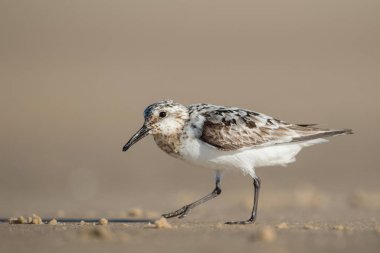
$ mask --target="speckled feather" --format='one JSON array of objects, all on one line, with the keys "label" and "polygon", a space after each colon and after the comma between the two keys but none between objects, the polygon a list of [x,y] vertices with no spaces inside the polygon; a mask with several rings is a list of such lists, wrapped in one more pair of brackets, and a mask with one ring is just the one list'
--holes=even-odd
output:
[{"label": "speckled feather", "polygon": [[198,120],[203,121],[203,124],[198,124],[201,129],[200,139],[220,150],[230,151],[248,147],[270,146],[271,145],[304,141],[348,132],[351,130],[329,130],[316,127],[312,124],[290,124],[258,112],[237,108],[204,104],[196,104],[188,106],[190,118],[194,118],[198,117]]}]

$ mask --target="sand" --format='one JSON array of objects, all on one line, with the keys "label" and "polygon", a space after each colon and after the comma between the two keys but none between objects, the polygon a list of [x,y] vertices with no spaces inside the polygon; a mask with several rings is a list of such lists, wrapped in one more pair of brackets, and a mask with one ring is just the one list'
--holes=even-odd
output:
[{"label": "sand", "polygon": [[30,252],[68,252],[102,252],[110,250],[128,250],[136,252],[153,252],[157,251],[172,252],[204,252],[208,251],[223,252],[237,251],[242,252],[252,252],[256,251],[265,252],[338,252],[343,251],[348,252],[378,252],[380,245],[380,235],[376,228],[380,224],[375,222],[359,222],[348,224],[353,229],[349,231],[332,228],[329,223],[318,223],[319,230],[309,229],[304,229],[304,225],[297,223],[290,223],[287,230],[276,228],[276,224],[271,224],[263,221],[253,226],[218,226],[214,223],[182,222],[176,220],[172,229],[146,229],[145,224],[131,224],[127,226],[120,224],[110,224],[106,226],[93,225],[87,226],[78,226],[78,224],[68,224],[60,226],[41,226],[0,224],[1,248],[6,252],[18,252],[26,249]]},{"label": "sand", "polygon": [[[0,177],[0,217],[15,217],[14,224],[0,223],[0,252],[55,252],[90,253],[103,252],[248,252],[253,253],[380,252],[380,157],[379,76],[380,6],[378,0],[339,0],[219,1],[211,0],[171,1],[106,1],[102,0],[56,1],[0,1],[0,84],[1,88]],[[248,219],[252,204],[252,181],[240,173],[228,173],[222,177],[222,195],[191,211],[185,219],[168,219],[171,229],[146,228],[147,224],[97,224],[99,219],[159,217],[162,213],[173,211],[211,192],[214,186],[214,176],[212,171],[176,160],[160,151],[150,135],[123,154],[121,147],[143,125],[143,110],[149,103],[168,98],[185,104],[206,103],[236,106],[262,112],[288,122],[301,123],[318,123],[327,128],[353,128],[355,135],[331,138],[330,142],[305,149],[297,156],[297,162],[285,167],[258,168],[257,174],[262,179],[257,224],[247,226],[226,226],[224,221]],[[46,224],[33,224],[32,212],[48,221],[53,218],[92,218],[94,222]],[[41,223],[36,216],[33,223]]]},{"label": "sand", "polygon": [[[150,211],[140,208],[105,212],[114,216],[103,216],[104,212],[89,211],[81,209],[82,217],[87,218],[85,214],[101,218],[95,218],[98,222],[59,223],[54,218],[41,225],[41,215],[26,215],[12,218],[10,223],[0,223],[0,248],[6,252],[21,252],[25,250],[36,252],[64,251],[68,249],[72,252],[102,252],[112,250],[128,250],[136,252],[152,252],[156,251],[173,252],[208,252],[212,251],[223,252],[237,251],[242,252],[331,252],[377,252],[380,247],[380,211],[375,191],[361,190],[340,194],[318,190],[315,186],[295,186],[293,191],[264,191],[262,195],[257,222],[253,225],[225,225],[225,221],[246,217],[250,211],[247,198],[240,199],[228,193],[220,199],[208,203],[191,211],[185,219],[172,219],[156,218],[150,223],[116,223],[108,222],[114,218],[145,219],[152,213],[157,216],[162,210]],[[187,197],[178,197],[170,205],[173,210],[189,201]],[[69,217],[74,214],[64,210],[65,216]],[[353,206],[352,195],[357,200]],[[180,192],[178,196],[185,196]]]},{"label": "sand", "polygon": [[[260,211],[260,215],[255,225],[227,225],[223,222],[232,217],[244,216],[249,209],[243,205],[229,209],[224,204],[220,210],[215,209],[215,203],[194,210],[184,219],[169,219],[159,218],[150,223],[111,223],[109,217],[101,218],[98,222],[58,223],[56,219],[52,219],[49,223],[36,225],[41,216],[35,215],[29,218],[20,217],[13,219],[13,223],[0,223],[0,230],[1,249],[5,252],[21,252],[27,250],[31,252],[68,252],[102,252],[111,250],[115,251],[152,252],[158,251],[169,252],[229,252],[233,251],[244,252],[331,252],[377,252],[380,247],[380,218],[379,209],[374,205],[351,206],[349,193],[346,198],[327,195],[323,198],[328,198],[327,205],[324,209],[315,208],[315,203],[307,200],[310,206],[298,205],[298,201],[290,194],[286,205],[280,205],[274,210],[268,205],[264,204]],[[148,212],[141,208],[138,213],[143,214]],[[124,211],[114,211],[119,214]]]}]

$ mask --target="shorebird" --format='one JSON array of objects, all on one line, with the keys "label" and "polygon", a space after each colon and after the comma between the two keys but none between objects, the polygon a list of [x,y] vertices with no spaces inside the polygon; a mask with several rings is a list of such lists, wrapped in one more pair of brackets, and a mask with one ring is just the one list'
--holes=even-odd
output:
[{"label": "shorebird", "polygon": [[300,152],[302,148],[327,141],[325,137],[348,134],[352,133],[351,129],[322,129],[313,124],[292,124],[255,111],[232,107],[212,105],[203,103],[186,106],[169,100],[165,100],[149,105],[144,111],[144,124],[138,131],[125,145],[122,150],[126,151],[134,144],[149,134],[152,135],[158,147],[171,156],[196,165],[213,169],[215,173],[215,187],[213,191],[204,197],[177,210],[161,215],[166,218],[183,218],[195,207],[221,194],[221,174],[227,170],[239,170],[253,178],[253,207],[249,220],[228,222],[225,224],[250,224],[255,222],[257,215],[258,204],[261,181],[255,172],[255,168],[264,166],[285,165],[295,161],[295,156]]}]

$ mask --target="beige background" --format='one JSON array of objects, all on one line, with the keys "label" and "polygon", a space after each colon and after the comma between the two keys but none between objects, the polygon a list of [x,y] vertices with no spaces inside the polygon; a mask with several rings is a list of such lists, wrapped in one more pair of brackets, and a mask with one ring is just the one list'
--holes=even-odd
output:
[{"label": "beige background", "polygon": [[[213,186],[213,172],[175,161],[158,149],[150,136],[125,153],[121,153],[121,147],[141,125],[144,106],[167,97],[185,104],[204,102],[250,108],[294,123],[319,123],[325,127],[354,129],[356,135],[333,138],[330,143],[308,148],[299,155],[296,163],[286,167],[257,169],[263,181],[261,218],[277,221],[279,212],[265,209],[279,192],[291,192],[304,184],[311,185],[328,196],[337,196],[336,200],[345,203],[350,194],[358,190],[379,192],[379,138],[380,4],[378,0],[352,1],[345,0],[311,1],[245,1],[241,0],[163,1],[64,1],[40,0],[28,1],[0,0],[0,67],[1,103],[0,216],[6,217],[34,212],[50,216],[61,210],[72,216],[85,216],[90,212],[101,214],[139,207],[164,213],[210,191]],[[248,215],[249,209],[241,210],[240,200],[250,198],[251,184],[249,179],[238,173],[225,175],[222,197],[197,211],[189,219],[200,221],[210,218],[221,221]],[[312,213],[321,220],[343,216],[344,212],[334,214]],[[349,216],[357,219],[364,218],[355,213]],[[286,218],[298,220],[290,214]],[[218,217],[210,215],[217,211]]]}]

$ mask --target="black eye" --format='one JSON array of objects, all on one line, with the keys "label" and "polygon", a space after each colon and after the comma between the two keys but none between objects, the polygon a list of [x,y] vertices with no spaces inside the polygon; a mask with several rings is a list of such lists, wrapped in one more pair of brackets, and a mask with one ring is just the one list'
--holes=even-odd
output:
[{"label": "black eye", "polygon": [[166,117],[167,113],[163,111],[159,113],[159,117],[162,118]]}]

